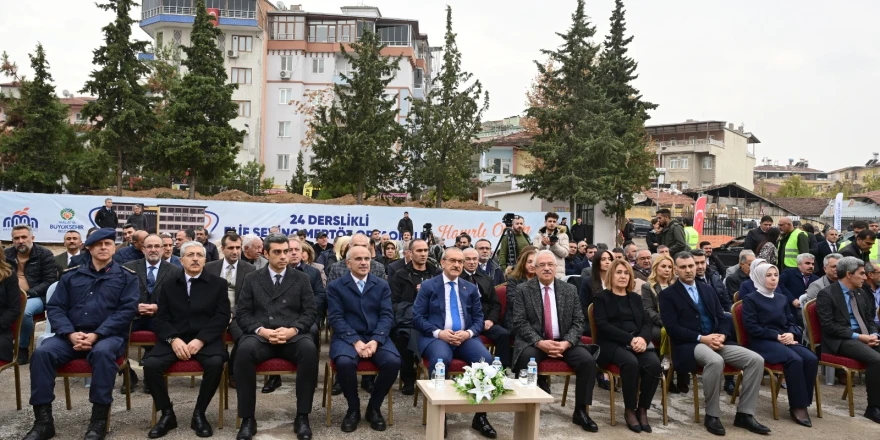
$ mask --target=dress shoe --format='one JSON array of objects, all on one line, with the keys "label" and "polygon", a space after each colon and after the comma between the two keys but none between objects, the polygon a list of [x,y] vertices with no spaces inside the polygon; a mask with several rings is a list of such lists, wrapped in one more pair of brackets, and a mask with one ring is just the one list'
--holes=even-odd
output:
[{"label": "dress shoe", "polygon": [[157,422],[148,433],[148,438],[154,439],[164,437],[170,431],[178,427],[176,416],[172,408],[161,410],[161,416]]},{"label": "dress shoe", "polygon": [[808,427],[812,427],[812,424],[806,409],[804,408],[799,408],[795,409],[793,408],[789,410],[791,418],[798,424],[802,426]]},{"label": "dress shoe", "polygon": [[585,408],[579,408],[574,411],[572,418],[572,423],[580,426],[586,431],[596,433],[594,432],[598,432],[598,426],[590,417],[587,412]]},{"label": "dress shoe", "polygon": [[312,440],[312,434],[308,414],[297,414],[294,421],[294,431],[296,434],[298,440]]},{"label": "dress shoe", "polygon": [[639,433],[642,431],[641,426],[638,421],[638,417],[635,410],[629,409],[625,409],[625,421],[627,426],[632,432]]},{"label": "dress shoe", "polygon": [[337,382],[333,384],[331,391],[332,395],[336,396],[342,394],[343,390],[341,384]]},{"label": "dress shoe", "polygon": [[368,408],[365,414],[365,418],[370,424],[372,430],[379,431],[385,431],[387,427],[385,420],[381,413],[379,409]]},{"label": "dress shoe", "polygon": [[863,416],[876,423],[880,423],[880,407],[872,406],[868,406]]},{"label": "dress shoe", "polygon": [[715,435],[722,436],[726,435],[726,431],[718,417],[713,417],[707,415],[704,421],[704,425],[708,432]]},{"label": "dress shoe", "polygon": [[356,430],[361,419],[361,415],[359,409],[349,409],[346,413],[341,425],[341,430],[346,433],[355,431]]},{"label": "dress shoe", "polygon": [[255,419],[251,417],[242,419],[240,428],[236,436],[236,440],[252,440],[257,432],[257,425]]},{"label": "dress shoe", "polygon": [[234,379],[230,377],[228,381],[228,384],[229,388],[234,389],[236,389],[236,383]]},{"label": "dress shoe", "polygon": [[191,423],[191,429],[193,429],[198,437],[211,437],[213,434],[212,428],[206,418],[204,411],[197,410],[193,412]]},{"label": "dress shoe", "polygon": [[85,440],[102,440],[105,438],[107,431],[108,416],[110,409],[110,405],[105,405],[93,404],[91,418],[86,433],[83,438]]},{"label": "dress shoe", "polygon": [[415,384],[411,382],[404,382],[402,388],[402,394],[405,395],[409,396],[414,395],[415,389]]},{"label": "dress shoe", "polygon": [[728,376],[725,380],[724,385],[724,390],[727,394],[732,396],[734,392],[735,388],[735,381],[732,377]]},{"label": "dress shoe", "polygon": [[363,376],[362,380],[361,381],[361,388],[368,392],[368,393],[372,394],[374,387],[374,383],[375,381],[373,376]]},{"label": "dress shoe", "polygon": [[18,355],[17,362],[20,366],[27,365],[29,362],[29,348],[27,347],[21,347],[20,346]]},{"label": "dress shoe", "polygon": [[549,378],[546,376],[539,376],[537,382],[537,386],[541,389],[548,394],[552,394],[549,382]]},{"label": "dress shoe", "polygon": [[486,413],[476,413],[473,419],[472,424],[472,428],[476,430],[485,437],[490,438],[497,438],[497,433],[489,422],[487,418]]},{"label": "dress shoe", "polygon": [[638,418],[642,432],[652,433],[652,428],[648,422],[647,413],[647,408],[641,408],[637,410]]},{"label": "dress shoe", "polygon": [[677,388],[680,393],[685,394],[689,392],[690,373],[677,372]]},{"label": "dress shoe", "polygon": [[[133,369],[129,369],[129,385],[131,390],[136,390],[137,385],[140,381],[136,373]],[[126,394],[126,387],[124,381],[119,390],[120,394]],[[124,370],[121,374],[125,374]]]},{"label": "dress shoe", "polygon": [[261,392],[265,394],[271,393],[281,386],[281,380],[280,375],[271,375],[266,382]]},{"label": "dress shoe", "polygon": [[53,438],[55,435],[54,420],[52,414],[52,410],[51,403],[47,405],[37,405],[33,406],[35,417],[33,428],[28,432],[24,438],[24,440],[47,440]]},{"label": "dress shoe", "polygon": [[772,431],[769,428],[761,424],[755,419],[753,415],[737,412],[734,421],[734,426],[746,429],[754,433],[766,435]]},{"label": "dress shoe", "polygon": [[601,374],[597,376],[597,383],[599,387],[605,390],[610,390],[610,381]]}]

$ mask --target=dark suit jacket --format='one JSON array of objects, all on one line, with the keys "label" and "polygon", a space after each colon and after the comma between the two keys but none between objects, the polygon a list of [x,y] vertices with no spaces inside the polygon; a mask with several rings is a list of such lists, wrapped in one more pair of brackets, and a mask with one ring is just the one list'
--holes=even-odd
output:
[{"label": "dark suit jacket", "polygon": [[123,266],[136,272],[139,282],[139,289],[140,295],[138,304],[158,304],[158,300],[161,292],[161,286],[166,279],[172,278],[183,274],[183,269],[166,262],[164,260],[160,261],[158,270],[156,274],[156,281],[152,296],[148,293],[146,280],[147,272],[147,268],[145,259],[130,261]]},{"label": "dark suit jacket", "polygon": [[173,352],[171,345],[166,342],[167,338],[178,337],[187,343],[194,339],[198,339],[203,342],[204,346],[199,353],[207,355],[220,355],[227,359],[227,352],[223,336],[230,321],[230,305],[228,297],[226,280],[203,271],[198,277],[192,280],[189,295],[187,291],[187,282],[182,272],[163,280],[159,301],[159,307],[153,322],[158,341],[151,354],[162,355]]},{"label": "dark suit jacket", "polygon": [[378,349],[399,354],[390,336],[391,330],[394,324],[394,316],[392,308],[390,287],[387,282],[369,273],[362,294],[351,275],[341,277],[328,284],[328,322],[333,330],[333,334],[330,347],[330,358],[334,359],[339,355],[359,359],[354,345],[358,340],[367,343],[374,339],[378,344]]},{"label": "dark suit jacket", "polygon": [[501,303],[495,290],[493,282],[488,276],[477,271],[472,276],[463,271],[461,277],[465,280],[474,284],[478,287],[481,299],[481,306],[483,310],[484,320],[492,321],[495,324],[500,324],[501,312]]},{"label": "dark suit jacket", "polygon": [[12,361],[14,345],[12,326],[15,321],[19,319],[23,305],[25,304],[21,304],[21,295],[16,274],[14,271],[0,283],[0,361]]},{"label": "dark suit jacket", "polygon": [[644,311],[642,298],[640,294],[628,291],[627,295],[636,325],[641,328],[637,336],[623,330],[623,317],[613,298],[614,293],[606,289],[595,296],[593,304],[595,325],[598,334],[592,336],[600,349],[600,355],[596,362],[600,365],[605,365],[611,362],[615,352],[619,349],[626,349],[634,337],[639,336],[643,338],[646,344],[651,342],[652,324],[648,316]]},{"label": "dark suit jacket", "polygon": [[[236,284],[234,288],[234,301],[237,303],[240,293],[244,284],[244,281],[247,275],[257,270],[253,265],[243,260],[239,260],[236,270]],[[225,265],[225,259],[220,259],[206,264],[204,271],[211,274],[224,279],[226,274],[222,273]],[[243,334],[235,319],[229,325],[229,331],[233,338],[233,340],[237,340]],[[227,297],[228,295],[228,282],[227,284]]]},{"label": "dark suit jacket", "polygon": [[63,273],[69,266],[67,258],[67,250],[58,255],[54,257],[56,265],[58,269],[58,277],[60,278],[61,273]]},{"label": "dark suit jacket", "polygon": [[389,283],[393,280],[395,273],[405,267],[407,263],[403,257],[399,259],[394,261],[389,264],[386,269],[387,279]]},{"label": "dark suit jacket", "polygon": [[316,308],[314,295],[309,278],[306,274],[290,268],[286,268],[281,285],[276,291],[267,266],[257,270],[246,276],[235,309],[235,318],[245,337],[255,337],[266,343],[266,339],[254,333],[260,327],[271,329],[296,327],[299,333],[286,343],[291,343],[310,336],[310,330],[316,319]]},{"label": "dark suit jacket", "polygon": [[[850,325],[849,311],[845,301],[843,291],[839,282],[834,282],[820,291],[816,299],[817,305],[816,309],[822,329],[822,351],[834,354],[838,352],[842,341],[850,339],[853,331]],[[873,298],[869,298],[861,289],[849,292],[850,296],[855,294],[856,302],[869,334],[877,333],[878,329],[874,322],[876,311]]]},{"label": "dark suit jacket", "polygon": [[[514,300],[516,304],[508,320],[511,326],[511,333],[515,334],[514,350],[512,359],[514,364],[524,349],[546,339],[544,332],[544,316],[543,293],[537,277],[524,283],[519,286],[519,293]],[[557,316],[560,339],[569,342],[572,347],[581,345],[580,338],[583,333],[585,322],[574,286],[560,280],[556,279],[553,286],[556,300]]]},{"label": "dark suit jacket", "polygon": [[810,274],[806,287],[804,284],[804,279],[799,269],[797,268],[793,268],[782,271],[780,277],[779,284],[783,287],[782,291],[788,299],[788,303],[792,314],[801,312],[799,308],[795,308],[790,304],[796,299],[798,299],[806,292],[808,285],[819,279],[815,274]]},{"label": "dark suit jacket", "polygon": [[[831,248],[830,243],[826,241],[822,241],[818,243],[818,251],[816,257],[814,269],[814,274],[820,277],[825,276],[824,267],[824,258],[828,255],[835,252]],[[839,246],[836,252],[840,252]],[[840,243],[835,243],[838,245]]]},{"label": "dark suit jacket", "polygon": [[[696,305],[680,280],[659,293],[661,319],[673,345],[673,360],[676,371],[695,371],[697,367],[693,351],[698,343],[697,337],[703,334],[701,318]],[[695,283],[702,302],[712,321],[712,328],[708,333],[726,334],[725,345],[732,345],[733,339],[729,333],[729,320],[724,313],[717,295],[709,286],[699,283]]]},{"label": "dark suit jacket", "polygon": [[[327,309],[327,291],[322,280],[321,272],[316,268],[302,262],[300,266],[303,272],[309,277],[311,286],[315,299],[316,309],[318,314],[315,316],[323,316]],[[296,270],[296,268],[292,267],[290,268]]]},{"label": "dark suit jacket", "polygon": [[[446,314],[445,291],[443,276],[442,274],[422,283],[413,306],[413,324],[415,329],[421,333],[418,343],[418,349],[421,354],[425,349],[434,339],[433,330],[444,330]],[[474,285],[462,279],[458,279],[458,302],[462,309],[464,317],[462,324],[463,330],[469,330],[473,333],[473,337],[479,336],[484,326],[484,320],[478,288]]]}]

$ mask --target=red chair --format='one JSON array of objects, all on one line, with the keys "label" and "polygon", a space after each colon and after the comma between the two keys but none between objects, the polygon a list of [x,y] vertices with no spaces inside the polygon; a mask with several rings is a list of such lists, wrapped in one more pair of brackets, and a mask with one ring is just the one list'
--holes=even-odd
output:
[{"label": "red chair", "polygon": [[[610,385],[610,411],[611,425],[616,426],[616,419],[615,415],[616,411],[615,399],[616,389],[616,384],[620,380],[620,370],[617,365],[612,363],[604,367],[598,366],[600,373],[606,373],[611,376]],[[661,401],[663,417],[663,426],[668,425],[668,397],[667,378],[661,375],[660,381],[661,395]],[[588,317],[591,329],[591,334],[595,337],[598,333],[593,315],[593,303],[588,306]],[[695,389],[695,397],[696,395],[696,387]]]},{"label": "red chair", "polygon": [[[774,420],[779,420],[777,401],[781,384],[780,380],[784,379],[784,375],[783,364],[773,364],[765,362],[764,369],[770,378],[771,400]],[[745,329],[742,314],[742,301],[738,301],[732,305],[731,311],[734,327],[738,343],[742,346],[748,348],[749,342],[749,336]],[[817,375],[815,380],[816,384],[817,406],[817,414],[821,419],[821,406],[819,402],[819,380]]]},{"label": "red chair", "polygon": [[152,347],[156,345],[157,341],[157,337],[154,332],[146,330],[140,331],[132,331],[130,338],[129,345],[137,348],[137,359],[141,360],[142,356],[142,352],[145,347]]},{"label": "red chair", "polygon": [[[331,359],[325,365],[325,370],[323,391],[322,406],[327,408],[326,413],[326,420],[325,425],[330,427],[331,423],[332,399],[333,397],[330,391],[336,375],[336,367]],[[356,371],[357,377],[366,376],[377,376],[379,373],[378,367],[370,360],[359,360]],[[387,393],[387,399],[389,419],[388,425],[393,425],[393,393]]]},{"label": "red chair", "polygon": [[[168,382],[168,377],[175,376],[187,376],[192,378],[203,375],[204,371],[202,367],[196,360],[191,359],[184,361],[179,360],[170,366],[163,374],[167,388]],[[219,394],[218,399],[218,428],[223,430],[224,414],[223,405],[225,388],[223,384],[227,375],[226,370],[226,366],[224,365],[221,381],[218,387]],[[153,400],[152,409],[152,425],[156,425],[156,417],[157,409]]]},{"label": "red chair", "polygon": [[[819,362],[820,366],[828,366],[844,370],[846,377],[846,387],[842,399],[848,398],[849,412],[851,417],[855,417],[853,395],[853,373],[864,373],[866,370],[866,365],[854,359],[848,357],[822,352],[821,354],[816,351],[817,347],[820,347],[822,340],[822,334],[821,323],[816,309],[817,305],[816,300],[812,300],[803,306],[803,316],[809,341],[809,346],[811,350],[819,356]],[[821,417],[821,395],[817,381],[816,398],[819,417]]]},{"label": "red chair", "polygon": [[[224,406],[225,409],[229,409],[229,383],[232,378],[229,370],[227,369],[226,379],[222,382],[225,390],[224,395],[225,399]],[[228,348],[232,347],[236,344],[230,332],[228,330],[224,335],[224,340],[227,347]],[[230,363],[232,360],[230,358]]]},{"label": "red chair", "polygon": [[[256,366],[256,375],[296,375],[297,371],[297,365],[281,358],[272,358],[261,363]],[[237,413],[236,418],[236,429],[240,428],[241,420]],[[226,391],[228,395],[228,389]]]},{"label": "red chair", "polygon": [[[496,324],[503,323],[506,310],[507,306],[507,299],[506,295],[507,285],[496,286],[496,294],[498,295],[501,306],[501,312],[499,318],[499,323],[494,323]],[[495,355],[495,347],[494,342],[482,334],[479,336],[482,343],[483,343],[493,356]],[[513,336],[511,333],[511,346],[513,343]]]},{"label": "red chair", "polygon": [[17,360],[18,358],[21,324],[24,315],[27,299],[26,293],[22,292],[20,295],[20,311],[18,319],[14,321],[11,328],[13,336],[13,347],[12,360],[8,362],[0,360],[0,372],[12,368],[14,373],[17,411],[22,409],[21,396],[20,373],[19,365]]}]

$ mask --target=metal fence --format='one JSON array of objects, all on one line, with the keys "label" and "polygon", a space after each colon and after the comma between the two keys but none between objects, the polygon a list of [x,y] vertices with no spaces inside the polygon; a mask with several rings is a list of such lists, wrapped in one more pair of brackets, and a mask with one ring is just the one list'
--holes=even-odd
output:
[{"label": "metal fence", "polygon": [[[703,231],[701,235],[723,235],[737,237],[744,235],[751,229],[758,226],[751,218],[742,216],[739,212],[733,213],[714,213],[705,216],[703,222]],[[692,217],[680,217],[679,221],[686,219],[692,219]]]}]

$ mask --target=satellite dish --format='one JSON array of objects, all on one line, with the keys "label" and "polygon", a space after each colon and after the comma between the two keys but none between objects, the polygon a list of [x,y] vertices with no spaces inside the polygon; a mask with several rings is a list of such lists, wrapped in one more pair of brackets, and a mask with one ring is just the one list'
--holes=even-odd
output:
[{"label": "satellite dish", "polygon": [[70,97],[71,95],[69,91],[65,89],[62,93],[64,97]]},{"label": "satellite dish", "polygon": [[286,6],[283,2],[279,1],[276,4],[277,8],[280,10],[287,10]]}]

